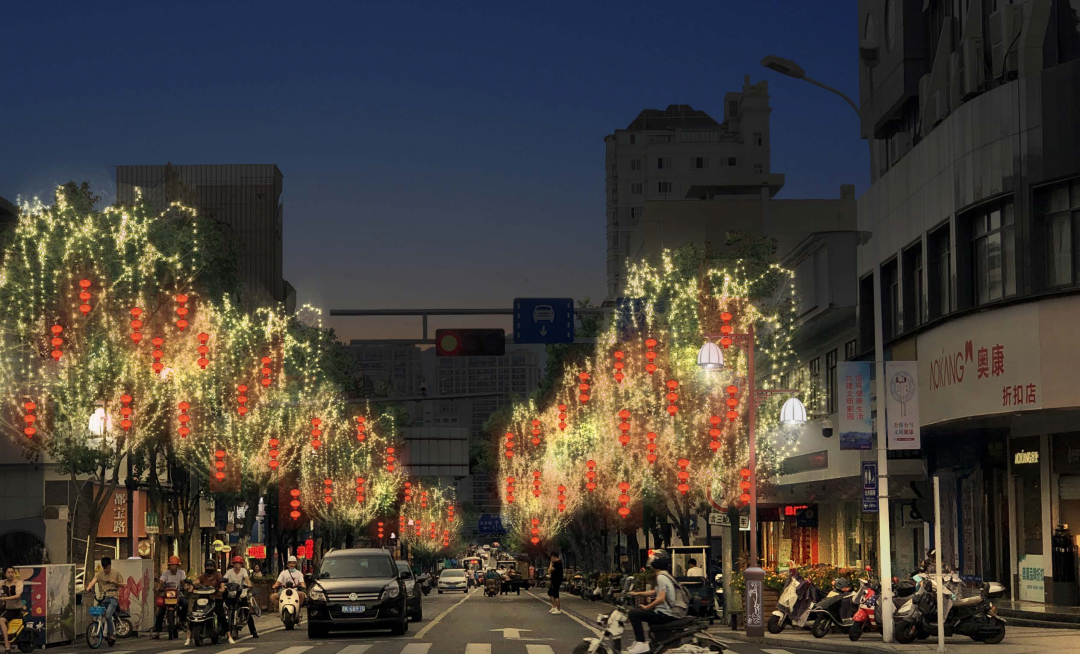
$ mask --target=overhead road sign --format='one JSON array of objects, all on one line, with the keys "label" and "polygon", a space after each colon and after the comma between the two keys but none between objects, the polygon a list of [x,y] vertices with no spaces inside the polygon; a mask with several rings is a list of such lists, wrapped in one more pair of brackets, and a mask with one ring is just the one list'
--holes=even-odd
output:
[{"label": "overhead road sign", "polygon": [[546,344],[571,343],[574,341],[574,304],[571,298],[515,298],[514,303],[514,342],[521,344],[527,343]]}]

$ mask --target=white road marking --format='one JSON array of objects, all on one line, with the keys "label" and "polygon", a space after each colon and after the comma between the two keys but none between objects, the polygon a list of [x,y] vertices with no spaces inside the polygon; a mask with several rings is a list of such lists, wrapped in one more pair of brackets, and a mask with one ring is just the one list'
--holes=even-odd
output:
[{"label": "white road marking", "polygon": [[373,646],[370,644],[364,644],[360,645],[350,645],[345,647],[340,650],[337,654],[363,654]]},{"label": "white road marking", "polygon": [[736,643],[736,641],[709,634],[713,637],[712,638],[724,645],[731,645]]},{"label": "white road marking", "polygon": [[487,643],[470,643],[466,645],[465,654],[491,654],[492,648],[491,644]]},{"label": "white road marking", "polygon": [[306,651],[312,649],[313,646],[292,646],[281,650],[276,654],[301,654]]},{"label": "white road marking", "polygon": [[240,647],[238,648],[231,648],[223,650],[216,654],[241,654],[250,650],[254,648],[250,647]]},{"label": "white road marking", "polygon": [[[568,611],[563,610],[561,614],[567,616],[581,625],[598,637],[602,635],[601,631]],[[530,591],[526,591],[526,594],[546,605],[550,606],[549,602],[535,595]]]},{"label": "white road marking", "polygon": [[422,638],[437,624],[447,615],[474,595],[466,593],[463,598],[449,607],[437,616],[429,623],[422,628],[413,638],[418,639]]},{"label": "white road marking", "polygon": [[763,649],[760,651],[764,654],[793,654],[789,650],[783,649]]},{"label": "white road marking", "polygon": [[401,654],[426,654],[431,647],[431,643],[409,643],[401,650]]},{"label": "white road marking", "polygon": [[165,650],[159,654],[185,654],[194,651],[193,649],[176,649],[174,650]]},{"label": "white road marking", "polygon": [[553,649],[549,645],[535,644],[526,644],[527,654],[554,654]]}]

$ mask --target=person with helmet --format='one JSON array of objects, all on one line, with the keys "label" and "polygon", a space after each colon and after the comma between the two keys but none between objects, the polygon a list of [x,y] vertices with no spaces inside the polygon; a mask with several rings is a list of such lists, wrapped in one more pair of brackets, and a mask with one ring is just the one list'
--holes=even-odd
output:
[{"label": "person with helmet", "polygon": [[[214,593],[211,597],[215,604],[214,611],[220,624],[223,625],[227,624],[225,610],[222,597],[222,593],[224,589],[225,583],[224,579],[217,569],[216,562],[212,559],[208,559],[205,564],[204,571],[196,580],[196,585],[209,587],[215,589]],[[185,647],[189,646],[191,641],[190,632],[185,642]]]},{"label": "person with helmet", "polygon": [[[178,600],[179,611],[178,616],[180,624],[186,624],[187,599],[183,594],[183,588],[186,581],[186,573],[179,568],[180,558],[174,555],[169,557],[166,568],[157,581],[155,590],[160,593],[167,588],[177,589],[180,593]],[[152,639],[159,639],[166,610],[163,602],[158,608],[153,628]]]},{"label": "person with helmet", "polygon": [[[287,568],[280,573],[272,587],[272,590],[276,590],[291,582],[298,591],[301,606],[304,606],[306,599],[306,594],[302,591],[305,587],[304,578],[303,574],[297,569],[297,560],[296,556],[290,555],[287,562]],[[270,597],[272,607],[276,614],[279,610],[279,593],[274,592]]]},{"label": "person with helmet", "polygon": [[643,654],[649,652],[650,648],[645,639],[643,624],[647,623],[652,626],[665,624],[677,619],[673,614],[676,591],[674,578],[670,576],[671,560],[665,556],[657,555],[649,564],[656,572],[656,587],[652,590],[631,592],[630,596],[652,598],[650,602],[639,608],[631,609],[629,616],[635,637],[635,643],[627,650],[627,654]]},{"label": "person with helmet", "polygon": [[[241,586],[252,587],[249,572],[245,567],[243,558],[238,555],[232,558],[232,566],[226,573],[224,578],[226,583],[234,583]],[[253,614],[249,611],[248,616],[248,627],[252,638],[259,638],[255,625]]]}]

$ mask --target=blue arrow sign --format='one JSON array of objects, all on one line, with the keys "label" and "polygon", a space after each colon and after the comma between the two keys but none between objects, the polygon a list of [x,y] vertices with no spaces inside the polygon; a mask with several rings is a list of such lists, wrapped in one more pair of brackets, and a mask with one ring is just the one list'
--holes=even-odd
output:
[{"label": "blue arrow sign", "polygon": [[514,302],[514,343],[530,343],[547,344],[570,343],[574,342],[574,307],[573,300],[568,298],[516,298]]}]

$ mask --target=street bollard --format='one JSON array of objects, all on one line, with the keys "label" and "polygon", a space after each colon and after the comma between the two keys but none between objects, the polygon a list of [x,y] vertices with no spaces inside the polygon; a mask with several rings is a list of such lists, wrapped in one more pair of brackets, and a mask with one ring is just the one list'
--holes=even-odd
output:
[{"label": "street bollard", "polygon": [[744,578],[746,586],[746,602],[745,606],[746,616],[746,636],[754,639],[764,639],[764,633],[765,625],[763,611],[763,583],[765,574],[764,570],[758,567],[751,567],[744,570]]}]

